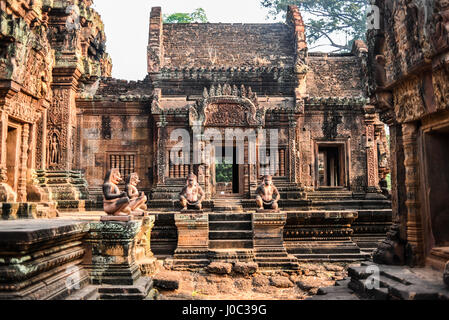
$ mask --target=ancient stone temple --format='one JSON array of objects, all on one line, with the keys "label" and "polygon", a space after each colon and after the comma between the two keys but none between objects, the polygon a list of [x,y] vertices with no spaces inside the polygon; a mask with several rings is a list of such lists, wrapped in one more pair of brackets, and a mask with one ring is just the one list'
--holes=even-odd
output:
[{"label": "ancient stone temple", "polygon": [[[136,171],[142,179],[141,188],[151,194],[150,208],[159,213],[153,235],[155,252],[166,255],[174,254],[177,237],[173,215],[178,209],[177,200],[188,173],[194,173],[205,192],[204,209],[225,213],[255,209],[254,201],[256,188],[265,174],[271,174],[282,196],[280,207],[290,212],[285,232],[285,239],[290,252],[304,258],[319,252],[328,259],[334,248],[341,258],[360,257],[360,248],[374,250],[390,225],[391,213],[388,191],[384,196],[380,187],[389,172],[388,163],[389,153],[384,126],[367,98],[368,79],[367,48],[362,41],[355,42],[352,53],[338,54],[308,53],[304,24],[297,7],[290,7],[286,23],[264,24],[163,24],[161,7],[151,10],[148,51],[148,76],[142,81],[128,82],[107,78],[87,83],[76,98],[78,128],[76,156],[88,182],[91,199],[101,201],[101,182],[107,170],[118,167],[124,177]],[[242,248],[252,249],[250,230],[233,230],[231,225],[229,232],[242,231],[239,240]],[[275,159],[275,166],[258,161],[261,152]],[[233,245],[211,235],[214,247],[219,248]],[[276,146],[272,146],[269,134],[260,134],[263,130],[277,133]],[[176,162],[172,155],[182,136],[182,147],[175,153],[182,161]],[[342,244],[341,251],[332,243],[333,239]],[[223,141],[218,148],[214,143],[214,137]],[[239,218],[251,221],[250,214]],[[312,241],[316,249],[308,250]],[[323,225],[322,229],[314,227],[317,223]],[[226,154],[227,163],[220,162]],[[257,161],[250,160],[255,155]]]},{"label": "ancient stone temple", "polygon": [[[106,51],[104,27],[99,14],[92,9],[90,0],[60,1],[0,1],[0,110],[1,114],[0,195],[2,219],[9,220],[0,224],[0,261],[0,298],[63,298],[67,297],[113,299],[119,296],[145,298],[150,289],[155,258],[169,258],[175,267],[205,267],[215,262],[249,263],[256,269],[298,270],[300,261],[353,262],[368,259],[391,227],[392,213],[387,178],[391,167],[394,183],[392,199],[396,209],[405,203],[410,217],[415,217],[416,203],[406,197],[405,188],[415,188],[420,173],[402,167],[403,157],[417,157],[420,153],[410,147],[393,155],[398,164],[389,165],[390,151],[384,122],[387,114],[370,77],[374,71],[380,72],[364,42],[356,41],[351,52],[342,54],[313,53],[308,51],[304,22],[297,7],[290,6],[285,24],[164,24],[160,7],[152,8],[150,15],[148,51],[148,75],[142,81],[127,81],[110,78],[112,63]],[[204,195],[200,210],[182,210],[178,200],[188,176],[194,177]],[[257,204],[258,188],[266,176],[270,176],[280,196],[273,210],[263,211]],[[118,176],[133,182],[134,201],[143,217],[109,217],[120,210],[115,199],[132,197]],[[398,108],[399,122],[388,122],[393,136],[392,151],[400,143],[415,143],[400,135],[399,123],[412,121],[411,115]],[[72,273],[64,273],[63,266],[72,268],[79,291],[64,287],[64,282],[73,279]],[[31,267],[40,264],[51,285],[39,287],[41,274]],[[429,75],[406,86],[422,84],[422,94],[430,88]],[[445,140],[431,134],[429,144],[437,149]],[[437,229],[437,247],[444,245],[444,233]],[[429,210],[441,205],[440,200],[429,199]],[[47,256],[62,263],[60,268],[45,260]],[[407,91],[398,91],[395,97],[403,101]],[[406,221],[403,214],[396,214],[396,223]],[[104,186],[112,187],[113,191],[105,197]],[[32,261],[22,262],[23,255],[33,256]],[[415,158],[404,164],[414,166],[419,161]],[[417,228],[406,234],[418,238]],[[396,87],[388,87],[385,92],[393,93]],[[434,257],[445,251],[437,248]],[[42,223],[38,218],[53,218]]]}]

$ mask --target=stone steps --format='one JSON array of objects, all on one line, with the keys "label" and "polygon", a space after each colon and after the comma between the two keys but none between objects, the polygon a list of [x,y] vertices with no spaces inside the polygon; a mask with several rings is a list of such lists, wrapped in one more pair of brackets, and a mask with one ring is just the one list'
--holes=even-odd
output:
[{"label": "stone steps", "polygon": [[242,222],[251,223],[252,219],[252,215],[251,214],[243,213],[211,213],[213,214],[209,214],[209,222],[217,222],[215,223],[224,222]]},{"label": "stone steps", "polygon": [[234,240],[232,239],[239,240],[252,240],[252,231],[232,231],[226,230],[224,231],[210,231],[209,234],[209,239],[212,240]]},{"label": "stone steps", "polygon": [[[366,262],[356,267],[350,267],[348,271],[351,281],[347,286],[358,294],[358,295],[367,299],[384,300],[449,300],[449,291],[445,286],[442,280],[441,273],[425,268],[416,268],[376,265],[370,262]],[[378,285],[370,279],[376,279],[377,275]]]},{"label": "stone steps", "polygon": [[293,254],[299,261],[304,262],[344,262],[365,261],[370,258],[370,254],[362,252],[358,253],[346,253],[324,254],[315,253],[311,254]]},{"label": "stone steps", "polygon": [[213,211],[216,212],[241,212],[243,211],[243,207],[241,203],[240,199],[236,199],[230,198],[228,199],[218,199],[213,201]]},{"label": "stone steps", "polygon": [[81,300],[85,301],[90,300],[97,300],[99,299],[98,288],[99,287],[90,285],[72,294],[64,300]]},{"label": "stone steps", "polygon": [[254,250],[250,249],[246,249],[232,250],[232,251],[225,249],[217,249],[215,250],[210,250],[208,254],[208,258],[212,261],[229,262],[233,262],[237,261],[242,262],[254,262],[255,256]]},{"label": "stone steps", "polygon": [[252,249],[253,247],[253,241],[251,240],[210,240],[209,243],[209,249]]},{"label": "stone steps", "polygon": [[251,221],[210,221],[210,230],[213,231],[223,231],[228,230],[241,231],[250,230],[252,229],[252,225]]},{"label": "stone steps", "polygon": [[247,249],[253,249],[252,214],[237,213],[226,213],[215,213],[209,215],[209,249],[226,249],[230,250]]}]

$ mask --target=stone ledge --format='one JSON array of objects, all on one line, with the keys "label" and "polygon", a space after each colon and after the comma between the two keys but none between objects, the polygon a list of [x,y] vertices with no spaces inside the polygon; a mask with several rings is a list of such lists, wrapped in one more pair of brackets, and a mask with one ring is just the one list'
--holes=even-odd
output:
[{"label": "stone ledge", "polygon": [[84,234],[89,231],[89,225],[87,222],[53,219],[55,220],[27,220],[5,221],[0,221],[0,246],[2,252],[8,251],[15,252],[20,252],[29,250],[31,246],[48,241],[56,242],[61,238],[72,236],[76,236]]}]

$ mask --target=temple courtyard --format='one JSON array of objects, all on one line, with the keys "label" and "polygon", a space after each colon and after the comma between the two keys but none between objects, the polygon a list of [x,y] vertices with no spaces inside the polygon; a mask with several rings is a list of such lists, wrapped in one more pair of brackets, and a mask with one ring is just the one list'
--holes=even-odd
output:
[{"label": "temple courtyard", "polygon": [[371,0],[376,25],[368,28],[365,40],[354,39],[346,52],[313,52],[307,38],[307,26],[299,6],[289,5],[282,23],[167,23],[161,7],[152,7],[148,14],[148,38],[145,77],[137,82],[112,78],[112,60],[107,51],[105,27],[100,14],[94,9],[92,0],[0,0],[0,300],[449,300],[449,287],[449,123],[449,2],[445,0],[414,1],[398,0]]}]

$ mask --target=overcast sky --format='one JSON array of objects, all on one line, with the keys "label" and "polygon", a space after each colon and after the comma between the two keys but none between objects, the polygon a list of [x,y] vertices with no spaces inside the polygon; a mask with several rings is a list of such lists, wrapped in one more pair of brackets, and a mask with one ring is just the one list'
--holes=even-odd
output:
[{"label": "overcast sky", "polygon": [[[272,18],[267,20],[268,10],[261,7],[260,0],[127,0],[123,1],[113,0],[94,0],[94,7],[100,14],[105,25],[107,40],[107,50],[112,57],[114,78],[130,80],[141,80],[145,78],[147,67],[147,49],[150,11],[151,7],[162,6],[162,14],[170,14],[178,12],[190,13],[199,8],[203,8],[206,12],[209,22],[214,23],[266,23],[273,22]],[[275,22],[283,22],[281,18]]]}]

